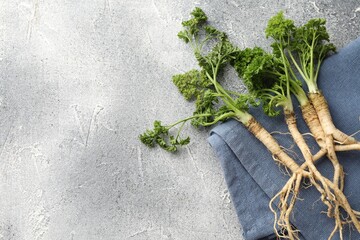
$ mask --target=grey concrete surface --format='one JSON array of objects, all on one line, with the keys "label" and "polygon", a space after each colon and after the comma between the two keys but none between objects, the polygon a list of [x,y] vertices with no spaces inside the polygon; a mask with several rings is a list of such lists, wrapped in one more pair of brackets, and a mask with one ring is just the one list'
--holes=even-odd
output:
[{"label": "grey concrete surface", "polygon": [[[173,74],[184,72],[196,66],[192,53],[176,36],[181,27],[180,22],[188,17],[191,10],[196,6],[202,7],[214,25],[228,33],[232,41],[241,47],[258,45],[264,47],[268,43],[263,34],[267,19],[282,8],[288,16],[302,22],[311,17],[326,17],[333,42],[340,47],[360,36],[360,1],[293,0],[277,1],[228,0],[224,1],[106,0],[1,0],[0,5],[0,234],[0,239],[33,240],[127,239],[136,240],[148,239],[215,240],[242,239],[239,225],[224,182],[220,165],[206,141],[208,130],[199,131],[189,127],[184,131],[192,137],[192,143],[177,154],[166,153],[157,148],[149,149],[139,143],[137,136],[157,118],[169,123],[192,113],[192,104],[184,101],[170,80]],[[236,83],[227,84],[239,90],[245,89]]]}]

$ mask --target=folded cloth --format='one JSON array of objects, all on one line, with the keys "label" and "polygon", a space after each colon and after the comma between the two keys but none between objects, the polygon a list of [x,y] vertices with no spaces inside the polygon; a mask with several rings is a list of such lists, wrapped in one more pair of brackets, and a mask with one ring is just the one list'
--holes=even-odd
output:
[{"label": "folded cloth", "polygon": [[[213,129],[208,140],[213,148],[221,163],[228,188],[240,222],[243,229],[244,239],[248,240],[267,239],[275,239],[274,230],[274,216],[268,206],[270,199],[282,188],[289,177],[274,161],[270,153],[245,127],[235,120],[230,120]],[[328,101],[329,106],[335,125],[341,130],[348,134],[352,134],[360,130],[360,37],[346,47],[325,60],[321,67],[318,82],[319,86]],[[291,219],[292,223],[300,232],[300,239],[312,240],[327,239],[334,227],[334,219],[329,218],[321,211],[326,211],[326,206],[321,202],[319,193],[314,187],[302,188]],[[360,152],[354,151],[350,152],[339,152],[338,156],[346,174],[344,191],[353,209],[360,210]],[[288,153],[300,162],[302,158],[300,153],[288,134],[279,134],[288,132],[283,116],[272,118],[265,116],[260,109],[250,109],[251,114],[277,139],[281,146],[290,149]],[[326,158],[318,161],[317,166],[321,173],[332,180],[333,170],[331,163]],[[352,228],[345,225],[343,234],[345,239],[360,239],[360,234]],[[299,130],[303,133],[309,132],[297,107],[296,112]],[[316,144],[310,135],[305,137],[314,154],[317,149]],[[339,239],[338,233],[333,239]]]}]

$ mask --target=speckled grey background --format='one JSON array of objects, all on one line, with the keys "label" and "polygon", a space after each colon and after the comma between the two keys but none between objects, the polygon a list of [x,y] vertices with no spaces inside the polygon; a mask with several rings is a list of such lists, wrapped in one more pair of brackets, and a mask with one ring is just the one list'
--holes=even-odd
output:
[{"label": "speckled grey background", "polygon": [[[293,0],[277,1],[230,0],[226,1],[104,0],[1,0],[0,5],[0,234],[0,239],[32,240],[125,239],[138,240],[147,239],[216,240],[242,239],[239,225],[224,182],[220,166],[206,141],[208,130],[199,131],[190,127],[186,131],[192,138],[192,143],[177,154],[170,154],[157,149],[148,149],[139,143],[137,136],[157,118],[169,123],[192,113],[192,104],[185,102],[170,81],[172,75],[186,71],[196,66],[191,50],[175,36],[181,28],[181,23],[195,6],[201,6],[215,26],[228,33],[232,41],[241,47],[258,45],[264,48],[267,44],[263,32],[268,18],[281,9],[290,17],[302,22],[311,17],[326,17],[333,42],[340,48],[360,35],[360,1]],[[244,89],[236,83],[227,83],[239,91]]]}]

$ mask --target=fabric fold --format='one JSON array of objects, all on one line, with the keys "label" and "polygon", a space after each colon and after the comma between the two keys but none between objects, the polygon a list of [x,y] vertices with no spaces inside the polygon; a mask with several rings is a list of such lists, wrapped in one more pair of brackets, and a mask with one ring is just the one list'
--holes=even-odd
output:
[{"label": "fabric fold", "polygon": [[[219,158],[220,162],[225,174],[225,180],[228,186],[229,192],[231,192],[232,201],[239,215],[239,219],[243,229],[245,239],[254,240],[261,239],[273,234],[273,214],[268,207],[269,197],[263,192],[259,186],[249,174],[243,166],[237,159],[232,150],[220,136],[216,134],[212,134],[209,139],[209,142],[213,147]],[[252,208],[248,209],[249,202]],[[235,196],[243,196],[239,197],[232,198]],[[229,170],[231,173],[227,174]]]}]

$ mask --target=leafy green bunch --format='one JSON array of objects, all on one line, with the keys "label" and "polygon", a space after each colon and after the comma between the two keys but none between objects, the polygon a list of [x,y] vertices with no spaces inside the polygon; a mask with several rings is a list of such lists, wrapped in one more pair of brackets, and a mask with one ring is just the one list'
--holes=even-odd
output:
[{"label": "leafy green bunch", "polygon": [[244,84],[254,99],[259,99],[262,104],[265,113],[270,116],[278,115],[280,112],[276,107],[286,105],[288,100],[286,95],[287,81],[291,81],[286,76],[284,67],[280,59],[273,54],[265,52],[264,50],[258,47],[253,48],[247,48],[240,52],[233,63],[233,65],[240,78],[242,78]]},{"label": "leafy green bunch", "polygon": [[319,18],[309,20],[306,24],[298,27],[295,26],[293,21],[284,17],[283,12],[280,12],[270,19],[266,31],[266,36],[271,38],[275,41],[272,45],[275,54],[282,57],[286,61],[291,62],[299,73],[308,86],[310,92],[318,92],[317,79],[321,63],[329,53],[336,51],[335,46],[331,43],[329,43],[329,35],[325,25],[327,20]]},{"label": "leafy green bunch", "polygon": [[[189,138],[181,139],[179,135],[185,122],[191,120],[191,124],[196,127],[206,127],[231,118],[236,118],[240,119],[248,109],[249,104],[257,105],[257,103],[252,96],[233,92],[224,89],[218,80],[219,73],[231,62],[235,60],[236,56],[241,52],[238,48],[232,45],[225,33],[222,32],[207,23],[207,17],[203,11],[199,8],[195,8],[191,13],[192,19],[182,22],[184,29],[178,33],[178,37],[191,46],[195,57],[198,61],[199,69],[193,69],[185,73],[174,75],[172,80],[186,100],[195,100],[195,109],[193,116],[186,118],[168,126],[162,126],[159,121],[155,121],[153,130],[148,130],[144,133],[140,135],[140,140],[151,147],[157,145],[169,151],[176,151],[178,146],[189,144]],[[169,130],[178,124],[182,124],[176,136],[170,135]],[[212,46],[210,52],[204,49]]]},{"label": "leafy green bunch", "polygon": [[295,95],[301,105],[307,104],[308,100],[302,87],[302,83],[297,74],[298,72],[307,84],[310,92],[314,92],[318,91],[316,81],[321,63],[328,53],[335,50],[334,44],[328,43],[330,37],[325,29],[325,19],[313,19],[302,26],[296,27],[293,21],[285,18],[283,12],[279,12],[278,14],[271,18],[265,31],[267,38],[272,38],[273,42],[271,46],[273,50],[272,53],[267,53],[262,49],[257,47],[240,51],[233,62],[233,65],[238,74],[242,79],[250,94],[261,102],[265,113],[270,116],[274,116],[280,113],[279,106],[286,110],[293,111],[291,94]]}]

